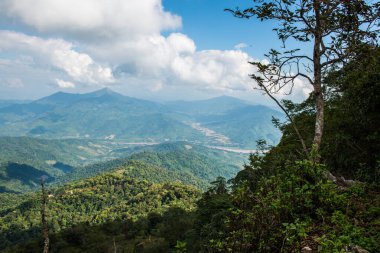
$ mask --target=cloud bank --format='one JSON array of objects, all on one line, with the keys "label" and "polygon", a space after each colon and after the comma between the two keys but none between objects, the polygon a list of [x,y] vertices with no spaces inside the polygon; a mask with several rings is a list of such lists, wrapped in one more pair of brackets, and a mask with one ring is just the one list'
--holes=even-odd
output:
[{"label": "cloud bank", "polygon": [[35,68],[51,69],[50,82],[61,88],[78,88],[86,86],[127,85],[132,82],[154,92],[172,86],[190,86],[198,90],[221,91],[242,91],[251,90],[253,83],[248,77],[254,70],[248,61],[252,60],[248,54],[241,50],[248,45],[241,43],[231,50],[197,50],[195,41],[179,31],[182,25],[181,17],[165,10],[160,0],[23,0],[3,0],[0,4],[0,23],[12,24],[13,30],[0,30],[0,52],[9,52],[14,59],[27,58]]},{"label": "cloud bank", "polygon": [[94,60],[87,54],[75,51],[72,44],[66,41],[59,39],[44,39],[34,36],[29,36],[25,34],[17,32],[0,30],[0,51],[11,51],[16,52],[21,55],[25,54],[32,57],[34,65],[37,67],[53,67],[63,71],[74,80],[84,83],[95,84],[101,83],[105,84],[113,82],[113,78],[111,69],[94,62]]}]

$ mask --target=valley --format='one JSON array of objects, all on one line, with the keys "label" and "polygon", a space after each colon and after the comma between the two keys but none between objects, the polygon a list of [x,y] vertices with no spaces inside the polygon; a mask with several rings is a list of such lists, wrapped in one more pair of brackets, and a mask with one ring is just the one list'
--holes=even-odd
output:
[{"label": "valley", "polygon": [[6,106],[0,107],[0,136],[24,136],[53,139],[93,139],[132,143],[156,143],[180,141],[189,141],[203,145],[230,146],[246,149],[254,148],[257,140],[264,139],[271,145],[278,143],[281,133],[271,124],[272,116],[283,120],[284,116],[279,112],[264,106],[252,105],[245,101],[230,97],[219,97],[207,100],[195,101],[182,101],[162,103],[153,102],[124,96],[106,88],[91,93],[77,94],[59,92],[32,102],[18,103],[7,102]]},{"label": "valley", "polygon": [[[230,178],[236,174],[247,160],[246,154],[254,150],[256,141],[263,138],[270,144],[278,143],[280,134],[271,124],[272,116],[283,118],[282,114],[267,107],[252,105],[245,101],[230,97],[219,97],[207,100],[158,103],[124,96],[107,88],[89,93],[79,94],[59,92],[34,101],[5,101],[0,108],[0,192],[18,193],[38,189],[40,176],[46,175],[48,184],[61,183],[96,175],[126,163],[132,160],[142,160],[150,165],[154,164],[164,169],[186,173],[205,189],[208,183],[218,176]],[[187,156],[188,161],[177,162],[181,155]],[[171,160],[164,163],[156,161],[165,160],[172,156]],[[200,166],[196,171],[188,170]],[[200,167],[206,171],[200,172]]]},{"label": "valley", "polygon": [[[0,152],[0,192],[23,192],[38,189],[39,185],[39,178],[43,175],[47,176],[48,184],[67,182],[96,175],[132,161],[143,161],[151,165],[158,166],[163,169],[185,172],[190,176],[196,178],[203,186],[203,190],[209,182],[221,174],[229,178],[239,171],[246,160],[245,155],[205,147],[198,144],[187,142],[170,142],[158,144],[148,143],[131,143],[102,140],[86,140],[72,139],[52,140],[27,137],[0,137],[0,141],[2,152]],[[195,168],[199,172],[193,171]],[[201,174],[200,169],[204,170]]]},{"label": "valley", "polygon": [[[242,119],[230,119],[231,110],[255,110],[256,106],[234,98],[222,97],[204,101],[157,103],[126,97],[107,89],[103,89],[92,93],[82,94],[57,93],[35,101],[15,102],[5,101],[0,108],[0,200],[3,204],[0,209],[0,252],[4,249],[14,251],[12,244],[34,243],[40,234],[39,203],[41,177],[45,178],[48,191],[50,233],[63,235],[62,240],[75,229],[80,229],[84,224],[99,235],[105,234],[97,229],[117,220],[129,220],[131,230],[135,230],[123,247],[134,249],[139,228],[146,218],[156,213],[160,215],[187,214],[193,211],[203,191],[207,191],[218,177],[233,178],[248,161],[247,155],[255,145],[256,138],[267,138],[270,143],[278,142],[279,138],[258,129],[265,129],[272,118],[266,115],[252,123],[257,125],[258,132],[247,132],[253,142],[239,145],[238,139],[226,126]],[[161,242],[166,232],[163,228],[160,235],[153,235],[153,242]],[[266,108],[267,112],[282,118],[278,112]],[[34,245],[30,249],[39,247]]]},{"label": "valley", "polygon": [[[118,236],[116,240],[118,244],[123,240],[123,247],[133,250],[141,240],[135,241],[140,231],[144,231],[145,223],[156,217],[161,221],[165,215],[187,215],[192,213],[201,194],[212,186],[211,182],[220,176],[232,179],[240,170],[247,159],[246,155],[207,147],[194,143],[181,141],[161,143],[79,139],[46,139],[27,137],[0,137],[1,150],[0,155],[0,237],[0,252],[18,252],[17,247],[27,247],[31,250],[37,249],[40,232],[40,201],[40,178],[45,176],[48,189],[48,216],[50,233],[57,235],[62,234],[62,238],[52,237],[52,245],[56,245],[58,251],[72,251],[71,245],[76,243],[67,237],[73,235],[82,236],[82,228],[100,236],[106,236],[102,229],[108,226],[125,226],[118,223],[118,220],[128,220],[128,241]],[[166,229],[162,228],[160,234],[149,236],[149,244],[165,241]],[[99,246],[98,241],[91,241],[82,249],[97,251]],[[189,224],[184,224],[178,232],[188,228]],[[166,244],[159,247],[168,248]],[[20,236],[14,237],[14,232]],[[120,236],[120,231],[116,232]]]}]

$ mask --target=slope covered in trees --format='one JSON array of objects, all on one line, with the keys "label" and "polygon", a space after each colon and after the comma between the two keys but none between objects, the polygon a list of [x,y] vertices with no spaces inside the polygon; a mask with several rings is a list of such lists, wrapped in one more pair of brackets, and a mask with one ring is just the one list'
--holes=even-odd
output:
[{"label": "slope covered in trees", "polygon": [[0,144],[1,148],[0,157],[0,192],[22,192],[34,189],[38,184],[39,178],[43,175],[48,177],[47,182],[53,182],[58,179],[73,171],[77,166],[89,164],[103,160],[111,159],[114,155],[112,153],[112,148],[118,148],[118,145],[113,145],[108,142],[99,140],[83,140],[77,139],[55,140],[42,139],[25,137],[0,137]]},{"label": "slope covered in trees", "polygon": [[[374,253],[379,251],[380,234],[379,219],[380,215],[379,162],[379,98],[379,80],[378,76],[380,53],[379,48],[367,48],[357,54],[355,59],[341,70],[329,73],[325,87],[329,95],[326,100],[325,136],[319,153],[312,151],[310,160],[304,160],[299,139],[292,125],[288,123],[278,124],[283,133],[280,143],[264,156],[251,154],[249,163],[231,182],[231,191],[210,191],[205,193],[198,205],[198,212],[205,216],[200,226],[199,247],[194,252],[202,251],[223,252],[299,252],[303,249],[313,252],[357,252],[364,249]],[[285,100],[285,105],[293,117],[308,146],[313,142],[315,113],[312,98],[298,105]],[[215,212],[214,202],[219,203],[219,210]],[[329,171],[333,173],[336,177],[329,177]],[[315,163],[316,158],[325,164]]]},{"label": "slope covered in trees", "polygon": [[[138,222],[140,218],[155,214],[157,218],[171,208],[176,208],[182,212],[194,209],[196,199],[200,196],[200,192],[194,188],[173,182],[158,184],[149,182],[145,180],[136,180],[120,171],[69,184],[64,187],[49,189],[48,213],[48,220],[51,234],[66,230],[61,240],[69,245],[59,245],[59,238],[51,239],[56,250],[67,247],[66,250],[70,250],[69,244],[77,247],[74,252],[80,252],[79,244],[88,236],[96,236],[96,233],[88,235],[84,234],[86,230],[81,230],[80,226],[94,226],[123,220],[131,223]],[[0,227],[1,240],[0,248],[3,249],[16,243],[39,237],[41,228],[40,221],[40,198],[39,193],[31,194],[29,198],[18,205],[1,210]],[[123,232],[132,235],[144,231],[144,227],[136,226],[132,230],[128,227]],[[39,244],[32,244],[34,248],[27,247],[32,252],[38,251]],[[103,225],[109,232],[120,228]],[[101,238],[101,233],[96,239],[92,238],[94,242],[100,243],[97,239]],[[16,252],[16,249],[11,249],[10,252]],[[95,228],[88,227],[87,229],[94,230]]]},{"label": "slope covered in trees", "polygon": [[61,183],[84,178],[91,177],[104,172],[129,168],[130,173],[138,178],[143,178],[155,182],[162,182],[163,178],[169,180],[178,180],[186,184],[193,185],[201,189],[207,189],[209,182],[220,176],[231,178],[239,171],[246,160],[245,155],[213,149],[185,142],[177,142],[175,143],[168,143],[156,145],[123,149],[118,151],[128,156],[125,158],[121,158],[77,168],[63,177],[56,181]]},{"label": "slope covered in trees", "polygon": [[[331,73],[326,79],[326,91],[328,95],[326,101],[326,124],[324,138],[320,151],[321,161],[327,165],[331,171],[347,177],[364,181],[375,182],[379,181],[379,170],[380,152],[379,131],[380,119],[379,108],[380,97],[379,88],[380,52],[379,48],[367,48],[358,54],[354,60],[341,70]],[[294,104],[288,101],[287,106],[288,110],[294,115],[294,119],[307,144],[312,143],[313,119],[315,113],[313,109],[312,100],[307,100],[300,104]],[[281,157],[281,161],[301,159],[302,155],[300,155],[299,142],[294,131],[290,125],[285,124],[280,126],[283,136],[279,144],[272,152],[277,158]],[[293,151],[298,149],[298,153]]]},{"label": "slope covered in trees", "polygon": [[236,174],[246,159],[243,155],[209,148],[185,142],[171,143],[139,147],[131,147],[125,144],[96,140],[48,140],[23,137],[2,137],[0,141],[3,148],[0,157],[0,192],[23,192],[36,189],[39,184],[39,178],[43,175],[48,176],[47,183],[51,184],[65,182],[93,176],[103,172],[109,171],[127,163],[131,160],[142,161],[146,164],[145,168],[150,166],[159,167],[163,170],[167,170],[174,174],[181,175],[187,183],[191,182],[198,186],[205,187],[209,181],[219,175],[230,178]]}]

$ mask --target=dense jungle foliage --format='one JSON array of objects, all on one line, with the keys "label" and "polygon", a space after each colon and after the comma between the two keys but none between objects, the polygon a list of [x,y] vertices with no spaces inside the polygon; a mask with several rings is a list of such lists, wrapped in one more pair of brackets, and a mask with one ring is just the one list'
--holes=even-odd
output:
[{"label": "dense jungle foliage", "polygon": [[[206,192],[201,200],[198,212],[206,210],[213,198],[222,199],[224,207],[218,213],[210,212],[202,224],[200,249],[195,251],[228,252],[299,252],[306,246],[314,252],[355,252],[353,248],[358,246],[371,252],[380,252],[380,197],[379,193],[380,147],[380,128],[379,105],[380,91],[379,87],[380,53],[379,48],[374,49],[366,48],[349,64],[339,71],[330,73],[325,81],[328,94],[326,105],[325,131],[324,140],[320,154],[311,154],[320,157],[322,164],[316,164],[304,159],[299,141],[291,125],[279,123],[275,118],[274,121],[284,133],[280,143],[264,156],[251,155],[249,164],[231,181],[231,191],[221,190],[221,194]],[[312,143],[314,114],[313,107],[310,99],[300,104],[284,101],[307,143]],[[336,182],[327,179],[326,174],[328,170],[338,176]],[[358,181],[348,181],[340,177],[342,176]],[[263,149],[267,149],[262,141]]]},{"label": "dense jungle foliage", "polygon": [[[144,226],[148,226],[149,224],[140,227],[140,220],[149,214],[149,217],[155,214],[158,218],[162,213],[177,209],[183,212],[192,210],[195,206],[195,200],[200,196],[200,192],[194,188],[177,183],[169,183],[157,184],[142,180],[136,180],[124,175],[120,170],[116,172],[70,184],[62,188],[50,189],[48,195],[49,202],[48,206],[50,229],[51,234],[61,232],[68,235],[56,240],[52,236],[52,244],[57,245],[51,249],[58,251],[65,249],[69,252],[74,252],[69,248],[74,248],[85,242],[81,242],[82,238],[82,228],[93,230],[97,234],[95,228],[99,225],[112,222],[123,221],[133,224],[137,221],[138,225],[134,225],[135,233],[128,227],[128,233],[135,235],[144,230]],[[24,242],[31,238],[38,238],[41,230],[40,213],[40,203],[41,197],[36,193],[16,207],[1,210],[0,227],[0,248],[11,246],[16,242]],[[23,245],[30,252],[38,251],[40,245],[31,243]],[[98,234],[99,237],[93,238],[94,242],[99,243],[102,235]],[[10,248],[10,252],[17,252],[20,248]],[[77,247],[76,252],[82,252],[81,247]],[[109,232],[117,228],[116,224]],[[95,244],[95,253],[97,247]]]}]

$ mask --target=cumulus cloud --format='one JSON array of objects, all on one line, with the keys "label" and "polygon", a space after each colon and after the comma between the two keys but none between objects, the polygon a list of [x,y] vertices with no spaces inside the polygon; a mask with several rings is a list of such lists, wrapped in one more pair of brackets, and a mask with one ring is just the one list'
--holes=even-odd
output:
[{"label": "cumulus cloud", "polygon": [[173,30],[181,27],[181,18],[164,10],[161,0],[133,0],[129,1],[119,0],[37,0],[33,1],[27,0],[4,0],[1,5],[2,12],[7,18],[30,27],[42,35],[57,34],[67,39],[74,39],[80,48],[81,52],[76,51],[72,43],[62,39],[43,38],[10,31],[0,31],[0,35],[3,39],[0,43],[0,50],[15,50],[33,55],[35,62],[49,64],[66,72],[71,79],[77,82],[95,84],[104,84],[116,81],[112,71],[108,64],[112,65],[118,77],[127,75],[142,80],[156,80],[153,82],[140,81],[145,84],[149,83],[151,90],[159,90],[168,85],[191,85],[200,89],[225,90],[238,90],[250,88],[248,75],[252,70],[248,64],[249,56],[239,50],[224,51],[218,50],[197,51],[195,42],[185,34],[174,32],[165,37],[160,33],[164,30]]},{"label": "cumulus cloud", "polygon": [[63,40],[57,39],[44,39],[34,36],[30,36],[17,32],[0,30],[0,51],[15,51],[18,53],[30,55],[35,58],[34,62],[40,64],[48,66],[50,65],[66,72],[73,80],[80,82],[94,84],[106,84],[114,81],[111,69],[96,63],[90,56],[84,53],[79,53],[73,49],[73,44]]},{"label": "cumulus cloud", "polygon": [[171,67],[179,79],[202,88],[218,90],[246,90],[251,88],[252,84],[250,81],[249,75],[253,70],[247,62],[251,59],[247,54],[240,51],[233,51],[207,50],[205,51],[195,52],[194,54],[183,56],[178,55],[172,62]]},{"label": "cumulus cloud", "polygon": [[59,79],[55,79],[56,82],[59,88],[65,88],[63,89],[71,88],[75,88],[75,84],[71,82],[66,81]]},{"label": "cumulus cloud", "polygon": [[[298,102],[302,101],[309,96],[312,91],[313,91],[312,86],[309,82],[309,81],[304,78],[300,78],[296,77],[294,81],[285,85],[279,90],[271,94],[279,100],[285,99],[288,100],[292,100],[296,102]],[[263,93],[265,95],[266,95],[264,91]]]},{"label": "cumulus cloud", "polygon": [[[253,60],[242,49],[249,45],[242,43],[237,44],[233,50],[198,50],[194,41],[184,34],[178,32],[182,22],[180,17],[164,10],[161,0],[26,0],[1,0],[0,5],[0,20],[10,21],[20,27],[26,27],[35,36],[13,31],[0,31],[0,51],[11,51],[20,56],[26,54],[29,63],[42,68],[52,68],[61,70],[66,76],[59,75],[53,78],[59,88],[78,88],[79,84],[103,85],[113,83],[128,85],[132,82],[141,84],[142,88],[153,91],[161,91],[173,86],[193,87],[199,90],[211,90],[220,92],[241,91],[251,90],[255,83],[248,76],[256,70],[247,62]],[[171,32],[164,36],[163,31]]]},{"label": "cumulus cloud", "polygon": [[[252,85],[249,78],[249,74],[254,70],[248,62],[251,58],[245,52],[234,50],[207,50],[197,51],[196,46],[194,41],[184,34],[178,33],[173,33],[166,37],[159,35],[155,35],[126,43],[121,43],[116,46],[98,46],[90,48],[91,54],[104,61],[112,59],[114,65],[118,65],[117,71],[118,75],[123,75],[132,76],[147,80],[155,79],[160,81],[160,87],[176,85],[189,85],[199,89],[222,90],[232,90],[251,89]],[[151,85],[157,87],[156,82],[150,82]],[[148,82],[140,82],[145,85]]]},{"label": "cumulus cloud", "polygon": [[87,0],[16,0],[4,0],[1,5],[3,15],[11,19],[17,19],[26,25],[46,33],[50,32],[64,34],[68,34],[84,40],[92,40],[102,38],[115,39],[115,37],[135,37],[141,35],[158,33],[161,31],[179,28],[181,25],[181,18],[168,12],[164,11],[161,0]]},{"label": "cumulus cloud", "polygon": [[180,33],[172,33],[167,39],[168,44],[174,49],[177,54],[192,54],[196,52],[196,46],[193,40],[192,40],[185,35]]},{"label": "cumulus cloud", "polygon": [[292,95],[301,99],[308,97],[313,90],[311,85],[308,81],[303,79],[297,78],[295,81],[293,91],[294,89],[294,95]]}]

